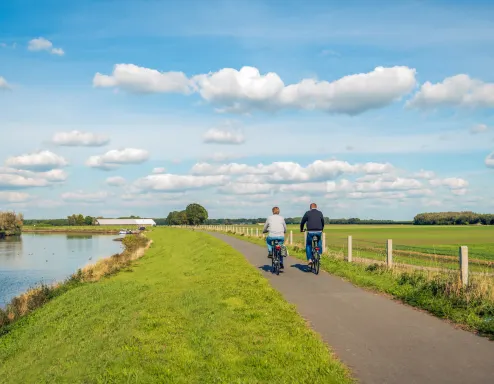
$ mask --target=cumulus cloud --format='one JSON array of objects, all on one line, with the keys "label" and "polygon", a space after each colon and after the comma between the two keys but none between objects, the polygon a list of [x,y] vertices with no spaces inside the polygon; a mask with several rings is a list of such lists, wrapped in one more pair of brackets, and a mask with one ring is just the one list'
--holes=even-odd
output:
[{"label": "cumulus cloud", "polygon": [[126,179],[120,176],[113,176],[115,177],[110,177],[106,179],[106,183],[110,186],[122,186],[126,184]]},{"label": "cumulus cloud", "polygon": [[64,182],[67,178],[66,172],[60,169],[55,169],[44,172],[36,172],[5,167],[0,167],[0,189],[16,189],[36,187],[45,187],[54,183]]},{"label": "cumulus cloud", "polygon": [[6,165],[13,168],[20,169],[32,170],[37,171],[45,171],[61,167],[68,165],[68,163],[63,157],[56,154],[47,150],[34,153],[11,157],[6,160]]},{"label": "cumulus cloud", "polygon": [[164,191],[183,191],[191,189],[197,189],[221,185],[228,181],[228,177],[223,175],[207,176],[182,175],[170,174],[158,174],[156,175],[150,175],[137,180],[134,184],[135,187],[141,190]]},{"label": "cumulus cloud", "polygon": [[387,163],[377,163],[351,164],[347,162],[336,160],[317,160],[305,167],[295,162],[275,162],[268,165],[260,164],[256,166],[252,166],[244,164],[231,163],[218,166],[213,164],[205,163],[197,163],[192,167],[191,172],[197,175],[204,175],[208,174],[219,175],[223,174],[234,175],[247,175],[239,180],[244,182],[271,183],[308,182],[322,180],[334,179],[343,174],[353,174],[357,173],[376,174],[390,172],[393,168],[391,164]]},{"label": "cumulus cloud", "polygon": [[42,37],[41,37],[30,40],[28,44],[28,50],[33,51],[47,51],[53,54],[61,56],[65,53],[63,49],[59,48],[54,48],[52,42]]},{"label": "cumulus cloud", "polygon": [[332,82],[313,79],[304,79],[295,84],[285,85],[279,75],[273,72],[261,74],[257,68],[245,66],[238,70],[231,68],[224,68],[216,72],[196,75],[188,79],[183,72],[162,72],[129,64],[116,64],[112,75],[104,75],[97,73],[93,79],[93,86],[98,87],[117,87],[135,93],[171,92],[187,94],[195,91],[205,100],[220,107],[221,111],[244,113],[254,109],[267,110],[292,109],[317,110],[354,115],[373,109],[384,107],[400,99],[412,91],[416,85],[415,70],[404,66],[386,67],[376,67],[373,71],[346,76]]},{"label": "cumulus cloud", "polygon": [[152,173],[153,174],[161,174],[166,172],[165,168],[161,167],[156,167],[158,168],[153,168]]},{"label": "cumulus cloud", "polygon": [[102,155],[95,156],[91,156],[86,162],[87,167],[98,168],[104,170],[110,170],[115,169],[125,164],[140,164],[148,160],[149,154],[146,150],[130,148],[119,150],[111,150]]},{"label": "cumulus cloud", "polygon": [[76,202],[93,203],[101,202],[105,200],[105,199],[111,195],[107,191],[92,192],[84,192],[79,190],[79,191],[63,193],[61,196],[64,201]]},{"label": "cumulus cloud", "polygon": [[207,143],[224,144],[242,144],[245,142],[245,138],[243,134],[240,130],[234,131],[235,130],[220,129],[214,128],[207,131],[203,136],[203,142]]},{"label": "cumulus cloud", "polygon": [[0,191],[0,200],[1,202],[14,203],[18,203],[25,202],[31,199],[33,197],[27,193],[19,192]]},{"label": "cumulus cloud", "polygon": [[453,107],[490,108],[494,107],[494,83],[486,83],[480,80],[471,78],[465,74],[460,74],[444,79],[443,82],[434,84],[427,82],[422,85],[420,89],[406,105],[418,108]]},{"label": "cumulus cloud", "polygon": [[57,133],[53,136],[52,141],[55,145],[62,146],[77,147],[75,146],[88,147],[98,147],[103,146],[109,143],[110,139],[106,136],[88,132],[83,132],[74,130],[69,132],[61,132]]},{"label": "cumulus cloud", "polygon": [[16,174],[0,173],[0,189],[20,189],[34,187],[44,187],[48,185],[48,180],[41,178],[28,177]]},{"label": "cumulus cloud", "polygon": [[11,88],[7,81],[4,77],[0,76],[0,90],[2,89],[6,90],[10,90]]},{"label": "cumulus cloud", "polygon": [[181,93],[186,94],[190,93],[190,82],[186,75],[182,72],[162,72],[152,69],[137,66],[133,64],[115,64],[112,75],[104,75],[97,72],[93,79],[93,87],[118,87],[129,92],[140,93]]},{"label": "cumulus cloud", "polygon": [[460,178],[456,178],[452,177],[454,178],[434,179],[430,180],[429,183],[433,186],[441,186],[450,188],[452,190],[458,189],[462,189],[466,188],[469,184],[466,180]]},{"label": "cumulus cloud", "polygon": [[485,162],[486,166],[490,168],[494,168],[494,152],[492,153],[486,157]]},{"label": "cumulus cloud", "polygon": [[471,134],[478,134],[487,132],[489,128],[488,127],[487,125],[483,124],[478,124],[470,128],[470,130],[469,130]]},{"label": "cumulus cloud", "polygon": [[413,174],[412,177],[418,178],[421,179],[427,179],[427,180],[435,178],[436,174],[432,171],[420,170],[420,171]]}]

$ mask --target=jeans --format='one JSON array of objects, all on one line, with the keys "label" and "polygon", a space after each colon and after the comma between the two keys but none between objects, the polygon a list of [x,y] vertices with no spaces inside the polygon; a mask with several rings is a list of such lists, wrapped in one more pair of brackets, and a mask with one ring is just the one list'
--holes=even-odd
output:
[{"label": "jeans", "polygon": [[312,257],[312,240],[315,235],[317,235],[319,239],[318,240],[317,245],[319,249],[318,253],[321,254],[322,252],[322,232],[307,232],[306,249],[306,256],[308,261],[310,261]]},{"label": "jeans", "polygon": [[[272,254],[272,247],[271,242],[275,240],[277,240],[279,245],[282,245],[284,242],[284,237],[269,237],[269,235],[266,239],[269,254],[273,255]],[[280,255],[280,261],[282,265],[283,263],[283,256]]]}]

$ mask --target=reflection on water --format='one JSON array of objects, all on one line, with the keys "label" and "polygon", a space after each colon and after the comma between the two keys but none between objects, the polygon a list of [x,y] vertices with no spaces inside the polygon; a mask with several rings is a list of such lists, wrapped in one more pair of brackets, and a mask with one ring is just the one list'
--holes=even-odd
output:
[{"label": "reflection on water", "polygon": [[115,236],[107,235],[39,234],[24,234],[20,237],[9,237],[0,241],[0,307],[4,307],[13,297],[42,282],[48,284],[65,279],[78,269],[99,259],[110,256],[121,251],[122,247],[120,242],[112,241]]}]

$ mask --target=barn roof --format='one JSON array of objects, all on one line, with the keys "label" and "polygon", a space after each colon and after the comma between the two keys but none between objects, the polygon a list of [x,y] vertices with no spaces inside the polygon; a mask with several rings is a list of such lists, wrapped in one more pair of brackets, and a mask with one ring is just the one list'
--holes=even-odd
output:
[{"label": "barn roof", "polygon": [[103,225],[156,225],[156,223],[151,219],[97,219],[98,224]]}]

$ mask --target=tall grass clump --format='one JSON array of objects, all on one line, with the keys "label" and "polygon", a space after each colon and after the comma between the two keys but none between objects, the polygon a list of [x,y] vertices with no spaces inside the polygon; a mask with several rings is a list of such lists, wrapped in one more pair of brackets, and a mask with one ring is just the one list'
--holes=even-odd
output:
[{"label": "tall grass clump", "polygon": [[25,315],[42,306],[50,300],[58,296],[72,288],[86,282],[94,282],[111,275],[128,266],[132,261],[137,259],[143,255],[146,247],[151,243],[145,236],[139,234],[137,235],[127,235],[122,241],[125,248],[123,252],[98,261],[94,264],[86,266],[70,276],[65,281],[51,285],[42,284],[36,287],[30,289],[26,292],[12,299],[5,310],[0,309],[0,334],[2,334],[2,328],[14,322]]}]

